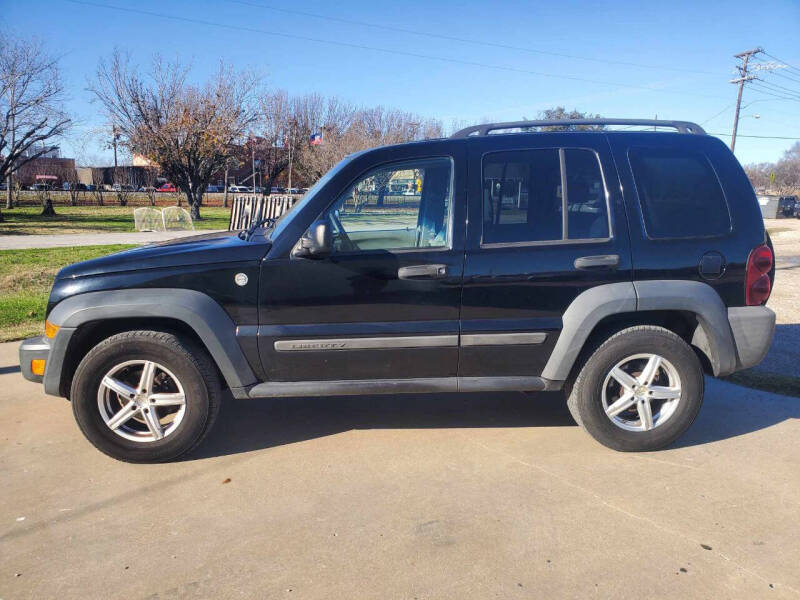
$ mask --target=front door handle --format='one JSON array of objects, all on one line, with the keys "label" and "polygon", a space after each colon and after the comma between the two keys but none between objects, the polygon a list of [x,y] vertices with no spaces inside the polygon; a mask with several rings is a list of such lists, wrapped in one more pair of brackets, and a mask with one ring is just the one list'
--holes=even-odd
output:
[{"label": "front door handle", "polygon": [[447,276],[447,266],[443,264],[426,264],[422,265],[405,266],[398,269],[398,278],[406,280],[425,279],[439,279]]},{"label": "front door handle", "polygon": [[584,270],[603,269],[615,269],[619,264],[619,255],[614,254],[612,255],[601,255],[581,257],[574,260],[574,268]]}]

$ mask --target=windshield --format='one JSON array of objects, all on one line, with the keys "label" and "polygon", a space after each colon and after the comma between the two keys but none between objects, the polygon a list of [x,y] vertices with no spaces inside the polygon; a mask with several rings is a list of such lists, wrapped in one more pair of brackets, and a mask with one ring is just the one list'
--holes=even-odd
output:
[{"label": "windshield", "polygon": [[346,165],[356,156],[361,153],[358,153],[347,156],[331,169],[309,189],[307,193],[290,209],[281,215],[276,222],[273,229],[269,233],[269,239],[274,240],[280,235],[282,231],[291,220],[291,216],[310,202],[319,190],[323,187]]}]

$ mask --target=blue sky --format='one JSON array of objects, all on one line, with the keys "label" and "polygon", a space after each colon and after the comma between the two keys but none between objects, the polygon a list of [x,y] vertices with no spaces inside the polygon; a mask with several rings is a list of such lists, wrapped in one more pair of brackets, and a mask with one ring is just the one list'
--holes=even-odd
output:
[{"label": "blue sky", "polygon": [[[70,96],[68,108],[79,122],[73,137],[63,144],[65,154],[108,160],[109,152],[96,143],[85,144],[86,132],[102,123],[102,116],[85,88],[101,56],[108,56],[116,46],[131,51],[137,62],[146,65],[154,52],[192,62],[194,79],[203,80],[222,58],[238,66],[259,69],[268,84],[297,94],[316,91],[366,105],[383,104],[451,122],[534,118],[543,109],[559,105],[612,117],[671,118],[697,121],[709,131],[730,134],[737,89],[727,81],[733,77],[734,54],[757,46],[800,69],[800,0],[656,2],[638,1],[480,2],[407,0],[403,2],[296,0],[140,0],[132,3],[121,0],[4,0],[0,27],[22,35],[34,34],[44,39],[52,51],[63,55],[62,64]],[[797,100],[780,99],[746,86],[739,134],[800,138],[800,70],[778,71],[793,78],[770,75],[765,81],[797,91]],[[739,137],[735,154],[744,163],[776,160],[794,140]],[[462,42],[412,32],[459,38],[514,48]],[[292,11],[331,17],[324,19]]]}]

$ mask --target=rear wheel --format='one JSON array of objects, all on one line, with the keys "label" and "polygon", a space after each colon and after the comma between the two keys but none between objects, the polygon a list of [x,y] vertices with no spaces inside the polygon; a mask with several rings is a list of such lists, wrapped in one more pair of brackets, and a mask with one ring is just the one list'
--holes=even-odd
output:
[{"label": "rear wheel", "polygon": [[651,326],[640,326],[623,330],[606,341],[587,359],[568,393],[568,406],[574,418],[599,442],[613,449],[623,451],[643,451],[654,450],[667,446],[684,433],[694,420],[701,406],[704,390],[703,370],[697,356],[682,339],[667,329]]},{"label": "rear wheel", "polygon": [[160,462],[175,459],[195,447],[210,430],[219,408],[220,384],[214,367],[204,350],[171,333],[152,331],[132,331],[114,335],[94,347],[80,363],[72,383],[71,396],[75,418],[87,439],[101,451],[117,459],[132,462]]}]

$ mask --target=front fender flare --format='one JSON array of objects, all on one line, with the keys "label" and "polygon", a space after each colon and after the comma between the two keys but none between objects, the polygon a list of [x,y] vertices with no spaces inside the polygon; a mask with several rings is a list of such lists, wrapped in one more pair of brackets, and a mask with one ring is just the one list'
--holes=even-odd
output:
[{"label": "front fender flare", "polygon": [[61,368],[72,333],[79,327],[88,322],[115,319],[151,317],[175,319],[184,323],[194,331],[203,343],[220,370],[228,386],[233,390],[250,386],[258,382],[236,340],[236,325],[220,305],[206,294],[195,290],[163,288],[159,289],[135,289],[92,292],[71,297],[57,304],[48,317],[50,322],[60,327],[58,334],[54,338],[43,381],[47,394],[59,395]]}]

